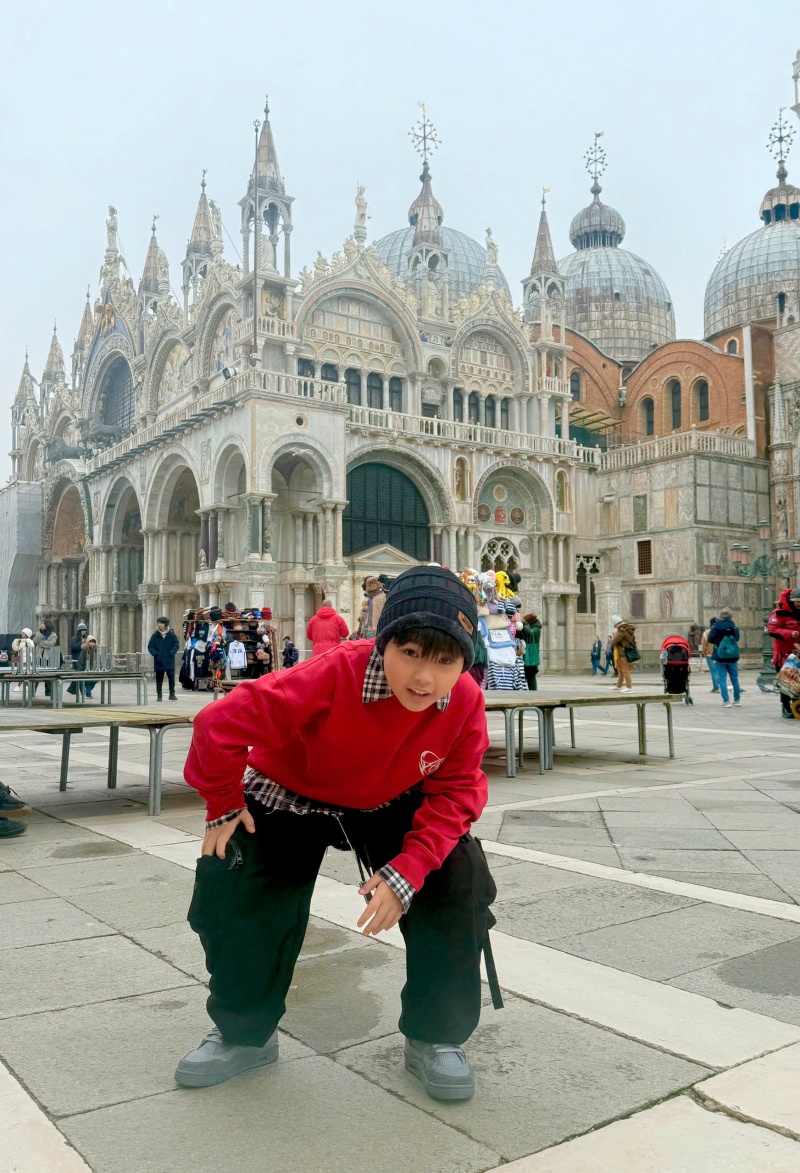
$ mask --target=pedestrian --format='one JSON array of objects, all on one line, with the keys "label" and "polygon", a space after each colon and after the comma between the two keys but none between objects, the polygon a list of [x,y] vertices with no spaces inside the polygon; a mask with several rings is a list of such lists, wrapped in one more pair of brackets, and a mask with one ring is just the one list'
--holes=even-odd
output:
[{"label": "pedestrian", "polygon": [[599,669],[605,676],[605,671],[601,666],[600,662],[603,652],[603,644],[598,634],[596,634],[590,650],[590,654],[591,672],[592,676],[596,676]]},{"label": "pedestrian", "polygon": [[[85,671],[87,661],[89,633],[86,624],[81,623],[77,626],[75,634],[70,642],[69,647],[73,670]],[[97,681],[87,681],[82,683],[85,697],[90,699]],[[67,691],[74,696],[77,692],[78,684],[75,680],[68,685]]]},{"label": "pedestrian", "polygon": [[482,692],[468,673],[473,661],[478,615],[474,598],[450,570],[425,565],[400,574],[387,598],[375,641],[345,642],[325,656],[308,659],[294,673],[248,682],[196,715],[184,777],[207,802],[208,821],[188,919],[200,937],[211,976],[208,1011],[216,1026],[177,1066],[176,1081],[186,1087],[210,1086],[278,1060],[278,1026],[306,929],[312,890],[327,847],[351,848],[368,876],[357,891],[368,902],[357,924],[366,937],[399,925],[405,940],[407,975],[399,1027],[405,1038],[405,1065],[433,1099],[466,1100],[474,1093],[474,1076],[462,1047],[477,1026],[481,1005],[480,953],[485,952],[494,995],[499,1000],[487,941],[496,889],[479,844],[468,832],[488,799],[481,759],[489,744]]},{"label": "pedestrian", "polygon": [[169,618],[163,616],[157,619],[157,628],[151,637],[148,644],[148,653],[153,657],[156,682],[157,701],[163,701],[162,695],[164,676],[168,679],[169,700],[178,700],[175,690],[175,657],[179,649],[179,642],[177,636],[170,626]]},{"label": "pedestrian", "polygon": [[[37,633],[32,636],[36,651],[44,651],[56,648],[58,644],[58,634],[51,620],[43,619],[40,623]],[[52,690],[51,683],[45,682],[45,696],[50,698]],[[51,662],[49,667],[60,667],[60,657],[57,663]],[[34,683],[33,688],[34,696],[39,684]]]},{"label": "pedestrian", "polygon": [[375,637],[378,623],[387,597],[382,584],[378,577],[368,576],[362,584],[365,595],[362,607],[357,633],[359,639],[370,639]]},{"label": "pedestrian", "polygon": [[[739,629],[733,622],[732,613],[727,607],[720,611],[719,616],[710,631],[709,641],[713,648],[712,657],[714,663],[716,680],[724,707],[738,706],[740,702],[740,689],[738,675],[739,645]],[[733,701],[729,700],[728,685],[728,677],[733,687]]]},{"label": "pedestrian", "polygon": [[282,641],[284,645],[282,655],[283,668],[289,668],[298,663],[299,659],[299,652],[297,648],[293,643],[287,634]]},{"label": "pedestrian", "polygon": [[21,673],[30,673],[34,670],[35,648],[32,636],[32,630],[28,627],[21,629],[20,636],[12,640],[12,656],[16,656],[17,670]]},{"label": "pedestrian", "polygon": [[523,616],[522,638],[525,642],[524,665],[524,673],[529,691],[535,691],[539,689],[537,679],[540,663],[540,646],[542,627],[542,623],[535,612],[530,612]]},{"label": "pedestrian", "polygon": [[[767,632],[773,640],[773,663],[777,671],[781,669],[789,655],[796,651],[796,645],[800,644],[800,587],[783,589],[776,606],[769,618],[767,625]],[[791,709],[792,698],[779,692],[782,709],[782,716],[787,719],[794,719]]]},{"label": "pedestrian", "polygon": [[690,655],[697,656],[701,653],[702,634],[703,635],[702,627],[696,623],[692,623],[689,628],[687,636],[687,640],[690,648]]},{"label": "pedestrian", "polygon": [[266,675],[270,673],[272,668],[272,653],[268,635],[262,635],[256,649],[255,654],[256,664],[260,675]]},{"label": "pedestrian", "polygon": [[614,650],[614,661],[617,674],[617,682],[614,688],[621,692],[632,692],[631,664],[640,658],[635,638],[635,626],[623,620],[621,616],[612,616],[612,621],[614,628],[612,639]]},{"label": "pedestrian", "polygon": [[713,658],[713,645],[710,639],[711,632],[717,620],[717,617],[711,617],[708,628],[702,633],[701,642],[701,654],[705,661],[709,671],[711,678],[712,685],[711,692],[716,694],[720,691],[717,681],[715,664]]},{"label": "pedestrian", "polygon": [[77,625],[74,635],[69,644],[69,653],[74,665],[76,664],[82,646],[88,633],[88,629],[86,624],[82,622]]},{"label": "pedestrian", "polygon": [[27,827],[25,823],[13,821],[31,814],[31,808],[8,786],[0,783],[0,839],[8,839],[17,837],[25,833]]},{"label": "pedestrian", "polygon": [[312,642],[312,656],[317,656],[338,646],[342,639],[346,639],[349,634],[347,625],[342,616],[337,613],[329,599],[324,599],[316,615],[312,617],[307,626],[307,638]]},{"label": "pedestrian", "polygon": [[605,665],[603,671],[606,676],[608,671],[614,667],[614,655],[613,634],[609,633],[606,639],[605,648]]}]

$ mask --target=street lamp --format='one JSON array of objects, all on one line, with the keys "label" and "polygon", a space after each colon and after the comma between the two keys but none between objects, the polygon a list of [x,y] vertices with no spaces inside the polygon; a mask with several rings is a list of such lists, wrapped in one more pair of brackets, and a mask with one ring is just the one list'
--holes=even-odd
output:
[{"label": "street lamp", "polygon": [[[738,576],[745,578],[762,577],[762,608],[764,612],[764,624],[762,640],[762,669],[757,679],[758,686],[763,691],[774,691],[775,670],[772,661],[773,650],[771,637],[767,633],[767,624],[772,608],[769,591],[769,579],[777,577],[789,580],[790,574],[788,562],[774,559],[769,552],[771,529],[768,519],[761,519],[758,524],[759,539],[764,543],[764,551],[751,563],[750,547],[746,543],[738,542],[732,543],[730,549],[730,559]],[[800,542],[794,542],[791,547],[791,554],[793,563],[800,566]]]}]

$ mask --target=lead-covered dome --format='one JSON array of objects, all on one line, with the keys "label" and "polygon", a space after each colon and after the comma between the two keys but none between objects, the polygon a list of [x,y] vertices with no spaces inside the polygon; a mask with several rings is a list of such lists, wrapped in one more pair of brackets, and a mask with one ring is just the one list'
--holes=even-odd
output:
[{"label": "lead-covered dome", "polygon": [[713,271],[706,288],[704,311],[706,338],[749,321],[761,321],[777,317],[780,294],[796,297],[800,288],[800,189],[786,182],[786,171],[782,162],[778,171],[779,184],[766,193],[759,213],[764,224],[724,254]]},{"label": "lead-covered dome", "polygon": [[[451,299],[456,300],[464,294],[470,293],[482,284],[486,265],[486,251],[478,242],[458,230],[442,225],[441,230],[443,247],[449,251],[448,265]],[[408,255],[414,243],[415,229],[411,226],[390,233],[374,243],[383,263],[394,276],[405,278],[408,273]],[[510,295],[510,291],[504,275],[498,270],[502,289]]]},{"label": "lead-covered dome", "polygon": [[625,233],[625,222],[618,211],[602,203],[599,197],[601,189],[596,180],[592,187],[593,201],[573,218],[569,237],[577,250],[558,263],[559,272],[565,277],[565,305],[567,326],[587,337],[604,352],[625,365],[638,363],[656,347],[675,339],[675,326],[671,298],[665,283],[653,267],[637,255],[619,247]]}]

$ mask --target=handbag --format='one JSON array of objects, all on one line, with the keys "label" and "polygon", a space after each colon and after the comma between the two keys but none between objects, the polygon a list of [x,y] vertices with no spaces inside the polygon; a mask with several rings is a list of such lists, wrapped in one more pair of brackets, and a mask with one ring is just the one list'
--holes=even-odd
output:
[{"label": "handbag", "polygon": [[641,655],[635,643],[625,647],[624,652],[627,662],[634,663],[641,659]]}]

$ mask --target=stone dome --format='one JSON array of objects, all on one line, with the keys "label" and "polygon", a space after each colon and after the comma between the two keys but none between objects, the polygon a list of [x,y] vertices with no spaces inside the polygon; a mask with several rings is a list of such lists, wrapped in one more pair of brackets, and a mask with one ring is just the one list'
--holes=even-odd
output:
[{"label": "stone dome", "polygon": [[704,309],[705,335],[710,337],[749,321],[761,321],[777,317],[777,297],[782,293],[796,298],[800,290],[800,190],[785,182],[785,168],[779,170],[779,184],[765,195],[759,211],[764,225],[742,240],[722,256],[711,275],[706,288]]},{"label": "stone dome", "polygon": [[594,196],[592,203],[575,215],[571,223],[569,233],[570,241],[576,249],[610,246],[614,247],[620,244],[625,234],[625,222],[620,213],[613,208],[601,202],[599,196],[601,189],[596,181],[591,190]]},{"label": "stone dome", "polygon": [[[448,268],[451,302],[473,291],[482,284],[486,262],[486,251],[478,242],[458,230],[442,225],[440,229],[444,247],[449,250]],[[404,278],[408,275],[407,256],[414,242],[415,228],[410,226],[390,233],[374,243],[381,260],[394,276]],[[510,290],[504,275],[498,270],[501,288],[510,295]]]}]

